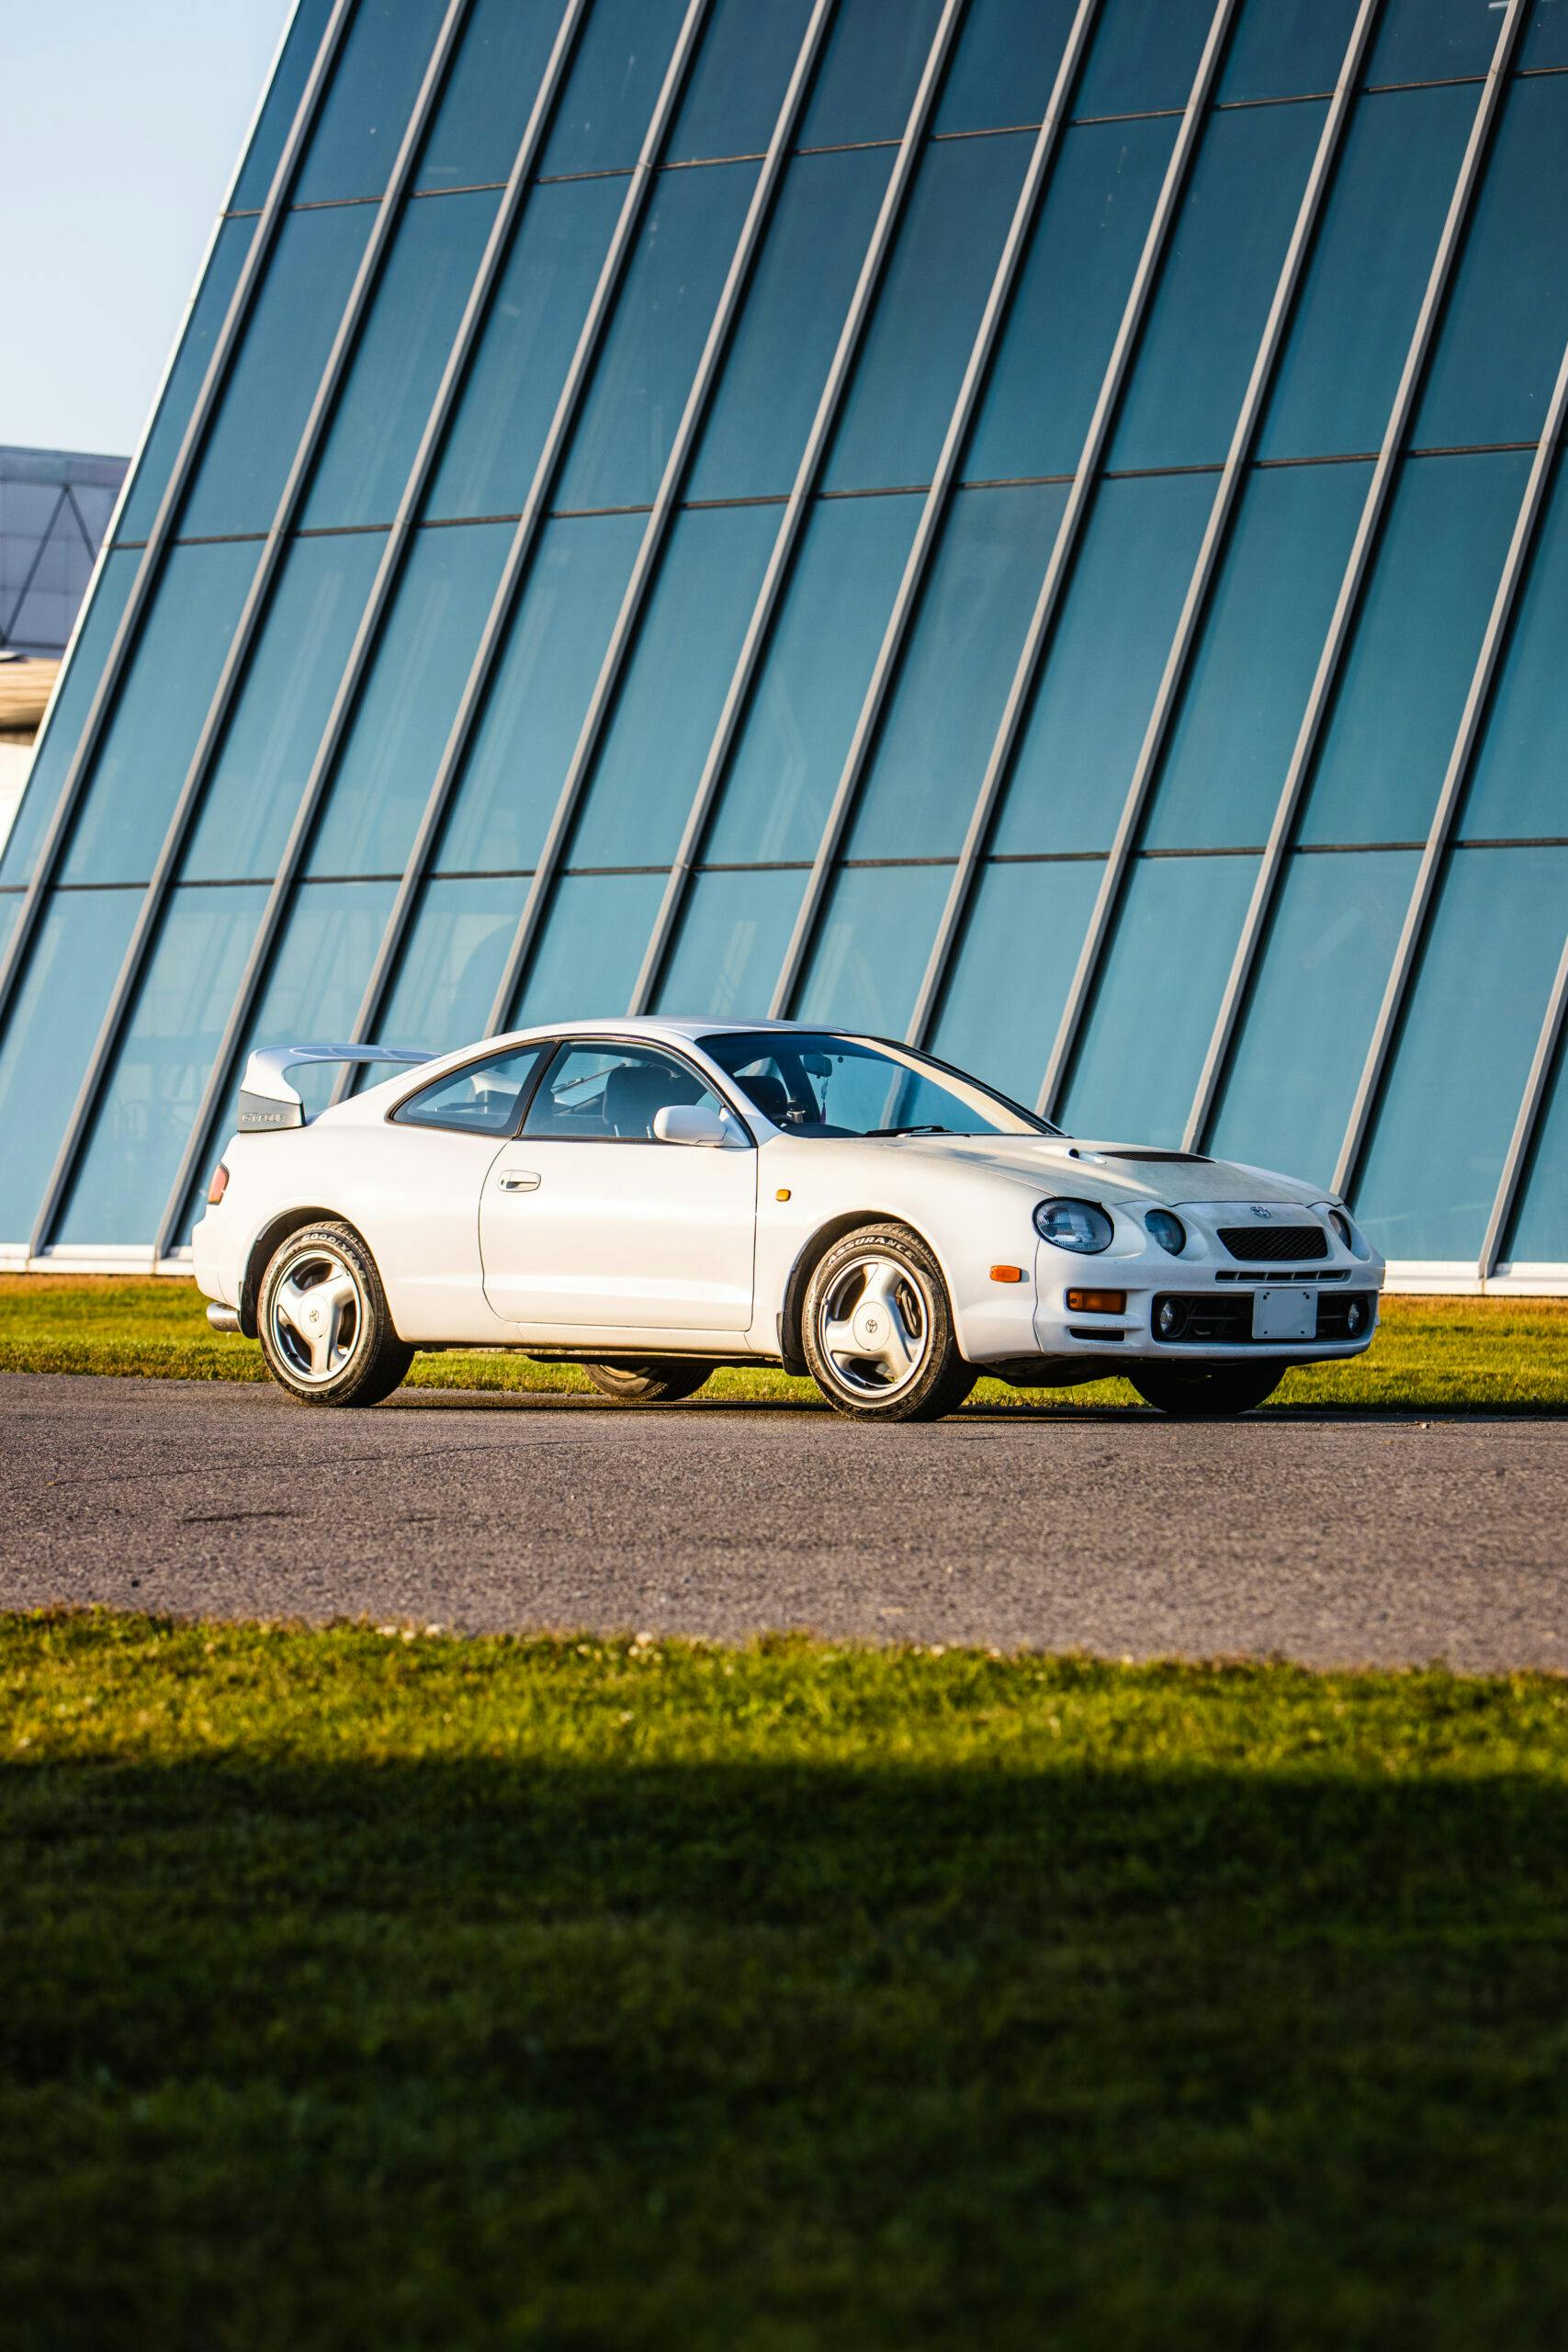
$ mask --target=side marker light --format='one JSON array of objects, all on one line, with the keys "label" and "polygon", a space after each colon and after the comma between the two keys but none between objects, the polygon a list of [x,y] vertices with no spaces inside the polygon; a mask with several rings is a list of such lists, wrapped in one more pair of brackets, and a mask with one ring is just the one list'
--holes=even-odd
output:
[{"label": "side marker light", "polygon": [[1017,1265],[1006,1264],[993,1264],[989,1270],[989,1277],[994,1282],[1001,1283],[1020,1283],[1026,1279],[1024,1269]]},{"label": "side marker light", "polygon": [[1125,1312],[1127,1294],[1121,1290],[1095,1289],[1070,1289],[1065,1294],[1068,1311],[1080,1313],[1120,1315]]},{"label": "side marker light", "polygon": [[787,1202],[791,1197],[791,1189],[786,1187],[778,1189],[775,1193],[775,1199],[780,1202]]},{"label": "side marker light", "polygon": [[220,1162],[212,1176],[208,1189],[207,1201],[209,1205],[216,1205],[221,1202],[229,1182],[229,1170],[223,1163]]}]

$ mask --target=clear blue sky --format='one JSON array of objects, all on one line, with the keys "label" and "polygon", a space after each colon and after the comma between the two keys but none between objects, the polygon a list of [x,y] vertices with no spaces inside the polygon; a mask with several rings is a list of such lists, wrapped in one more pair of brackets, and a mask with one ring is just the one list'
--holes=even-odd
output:
[{"label": "clear blue sky", "polygon": [[0,443],[130,454],[137,444],[190,294],[209,232],[289,9],[289,0],[0,0]]}]

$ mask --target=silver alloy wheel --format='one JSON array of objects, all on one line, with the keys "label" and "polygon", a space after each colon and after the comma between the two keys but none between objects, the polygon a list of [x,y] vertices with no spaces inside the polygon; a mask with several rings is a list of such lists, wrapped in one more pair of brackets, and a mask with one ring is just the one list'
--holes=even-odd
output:
[{"label": "silver alloy wheel", "polygon": [[350,1361],[367,1321],[359,1283],[349,1264],[334,1250],[319,1247],[301,1256],[273,1288],[268,1306],[270,1336],[276,1352],[294,1378],[311,1386],[324,1385],[341,1373]]},{"label": "silver alloy wheel", "polygon": [[881,1402],[902,1392],[919,1378],[931,1345],[930,1317],[924,1295],[910,1269],[881,1250],[867,1250],[841,1266],[818,1305],[816,1337],[820,1354],[847,1392]]}]

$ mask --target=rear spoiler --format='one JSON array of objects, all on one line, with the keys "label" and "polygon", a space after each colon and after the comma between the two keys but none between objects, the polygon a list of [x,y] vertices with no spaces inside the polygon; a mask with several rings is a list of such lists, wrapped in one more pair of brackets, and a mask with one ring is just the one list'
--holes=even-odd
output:
[{"label": "rear spoiler", "polygon": [[434,1057],[428,1051],[356,1043],[334,1044],[286,1045],[252,1051],[246,1066],[238,1102],[237,1129],[241,1134],[303,1127],[308,1118],[300,1094],[288,1080],[288,1071],[304,1065],[386,1063],[414,1066]]}]

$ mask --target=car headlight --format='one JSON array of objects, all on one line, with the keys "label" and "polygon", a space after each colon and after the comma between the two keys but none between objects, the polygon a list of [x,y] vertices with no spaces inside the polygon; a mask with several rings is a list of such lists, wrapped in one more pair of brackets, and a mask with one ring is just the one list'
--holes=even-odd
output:
[{"label": "car headlight", "polygon": [[1340,1207],[1329,1205],[1325,1210],[1330,1224],[1340,1241],[1355,1256],[1364,1259],[1370,1255],[1369,1246],[1348,1213]]},{"label": "car headlight", "polygon": [[1113,1238],[1113,1223],[1103,1208],[1089,1201],[1069,1198],[1042,1201],[1032,1213],[1035,1227],[1041,1237],[1059,1248],[1081,1254],[1094,1254],[1104,1250]]},{"label": "car headlight", "polygon": [[1179,1255],[1184,1248],[1187,1236],[1185,1227],[1179,1216],[1169,1210],[1156,1207],[1145,1213],[1144,1221],[1147,1231],[1159,1246],[1171,1255]]}]

